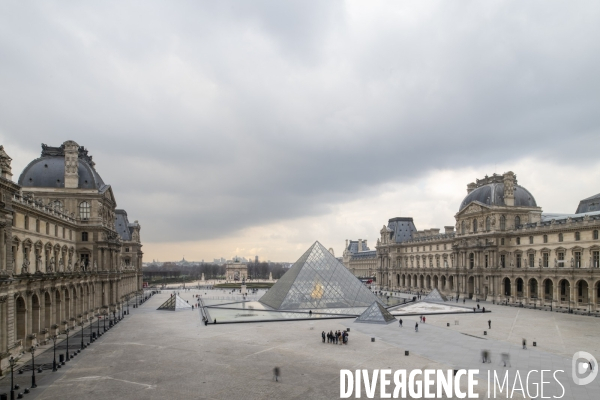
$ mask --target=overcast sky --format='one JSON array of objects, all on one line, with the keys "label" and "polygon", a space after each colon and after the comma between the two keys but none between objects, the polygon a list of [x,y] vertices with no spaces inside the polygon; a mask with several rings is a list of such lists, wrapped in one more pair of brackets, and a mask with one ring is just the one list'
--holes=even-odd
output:
[{"label": "overcast sky", "polygon": [[56,147],[69,138],[88,148],[104,181],[112,186],[119,206],[142,225],[145,261],[186,259],[197,260],[239,255],[294,262],[315,239],[341,256],[345,239],[368,239],[372,249],[382,226],[392,217],[413,216],[418,230],[452,225],[468,183],[493,172],[515,171],[519,183],[531,191],[545,212],[574,212],[580,199],[600,192],[600,2],[596,1],[293,1],[219,1],[41,2],[4,1],[0,3],[0,142],[13,159],[14,181],[29,162],[39,156],[42,142]]}]

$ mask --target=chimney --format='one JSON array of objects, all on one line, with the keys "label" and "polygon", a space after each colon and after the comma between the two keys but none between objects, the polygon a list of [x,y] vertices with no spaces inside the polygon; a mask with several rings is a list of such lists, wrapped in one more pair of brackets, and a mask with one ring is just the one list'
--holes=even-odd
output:
[{"label": "chimney", "polygon": [[65,164],[64,187],[67,188],[78,188],[78,153],[79,145],[75,142],[70,140],[63,143],[64,149]]},{"label": "chimney", "polygon": [[430,228],[431,236],[435,236],[439,235],[440,229],[438,228],[432,228],[431,230]]},{"label": "chimney", "polygon": [[366,251],[366,250],[368,246],[367,245],[367,240],[364,240],[363,243],[364,250]]},{"label": "chimney", "polygon": [[472,182],[467,185],[467,192],[468,194],[472,192],[476,187],[476,184]]},{"label": "chimney", "polygon": [[445,232],[445,234],[453,233],[454,231],[454,226],[444,226]]},{"label": "chimney", "polygon": [[503,174],[504,188],[504,202],[506,206],[515,206],[514,197],[514,193],[516,181],[516,177],[512,170]]}]

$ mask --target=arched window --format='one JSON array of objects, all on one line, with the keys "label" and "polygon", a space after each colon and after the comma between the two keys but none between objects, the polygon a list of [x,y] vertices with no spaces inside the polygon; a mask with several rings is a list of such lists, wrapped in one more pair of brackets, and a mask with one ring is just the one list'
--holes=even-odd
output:
[{"label": "arched window", "polygon": [[515,229],[516,229],[521,225],[521,221],[519,216],[516,216],[515,219]]},{"label": "arched window", "polygon": [[90,205],[88,202],[84,201],[79,204],[79,214],[80,218],[86,220],[90,218]]},{"label": "arched window", "polygon": [[564,234],[560,233],[558,235],[558,240],[559,242],[563,242],[563,235]]},{"label": "arched window", "polygon": [[500,230],[503,231],[506,229],[506,219],[504,215],[503,214],[500,218]]},{"label": "arched window", "polygon": [[487,217],[486,218],[486,231],[490,231],[491,229],[491,220],[489,216]]},{"label": "arched window", "polygon": [[473,222],[473,232],[476,233],[477,231],[477,219],[474,219]]}]

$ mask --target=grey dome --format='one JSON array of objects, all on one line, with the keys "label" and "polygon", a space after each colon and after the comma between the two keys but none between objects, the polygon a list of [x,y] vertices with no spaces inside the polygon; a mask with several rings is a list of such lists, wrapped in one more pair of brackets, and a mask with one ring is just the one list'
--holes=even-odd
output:
[{"label": "grey dome", "polygon": [[[63,156],[43,156],[31,162],[23,171],[18,180],[18,184],[23,187],[36,187],[59,188],[64,188],[65,161]],[[78,176],[79,174],[78,188],[83,189],[96,189],[100,191],[106,186],[102,179],[92,166],[80,158],[78,161]]]},{"label": "grey dome", "polygon": [[[505,206],[504,197],[504,183],[490,183],[476,188],[464,198],[460,206],[459,211],[465,208],[469,204],[474,201],[489,205]],[[523,207],[538,207],[533,196],[528,190],[521,186],[515,185],[514,195],[515,201],[513,205]]]}]

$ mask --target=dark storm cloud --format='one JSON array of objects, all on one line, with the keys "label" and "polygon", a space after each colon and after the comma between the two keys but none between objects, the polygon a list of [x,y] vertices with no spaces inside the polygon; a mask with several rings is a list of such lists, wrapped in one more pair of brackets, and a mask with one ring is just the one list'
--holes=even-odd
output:
[{"label": "dark storm cloud", "polygon": [[383,2],[377,3],[307,2],[189,2],[3,3],[0,7],[0,133],[4,141],[27,151],[37,151],[40,142],[57,145],[70,138],[89,148],[104,179],[114,187],[119,207],[127,208],[131,219],[141,220],[147,241],[195,240],[221,236],[253,225],[329,212],[331,205],[367,195],[377,184],[417,179],[433,169],[462,167],[534,157],[584,165],[597,158],[599,130],[600,5],[595,2]]}]

